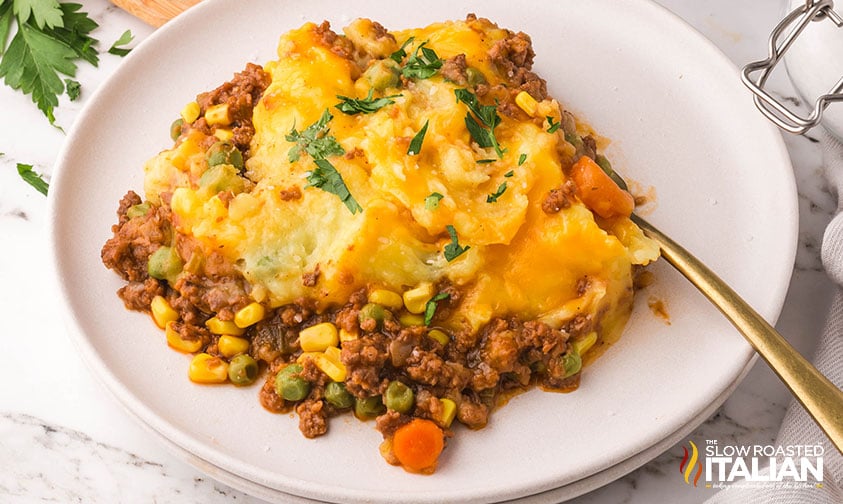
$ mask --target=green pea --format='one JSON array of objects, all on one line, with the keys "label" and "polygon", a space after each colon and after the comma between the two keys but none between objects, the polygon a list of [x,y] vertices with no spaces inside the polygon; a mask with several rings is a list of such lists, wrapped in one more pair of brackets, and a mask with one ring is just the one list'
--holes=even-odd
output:
[{"label": "green pea", "polygon": [[150,276],[157,279],[166,280],[171,283],[175,283],[176,278],[183,268],[183,262],[173,247],[162,246],[149,256],[147,269]]},{"label": "green pea", "polygon": [[573,350],[563,356],[563,364],[565,371],[565,378],[569,377],[577,373],[581,370],[582,366],[582,360],[580,354]]},{"label": "green pea", "polygon": [[276,393],[281,397],[286,400],[295,402],[304,399],[310,393],[310,383],[299,375],[304,368],[299,364],[290,364],[284,368],[276,375],[275,384]]},{"label": "green pea", "polygon": [[184,124],[184,120],[182,118],[178,118],[171,124],[170,129],[170,135],[173,141],[176,141],[180,137],[182,132],[182,128]]},{"label": "green pea", "polygon": [[126,212],[126,216],[131,219],[137,217],[144,216],[148,213],[150,209],[150,204],[147,202],[145,202],[140,204],[134,205],[128,208]]},{"label": "green pea", "polygon": [[239,172],[236,167],[229,164],[219,164],[211,167],[203,173],[199,180],[199,184],[201,188],[206,189],[212,194],[230,190],[237,195],[245,189],[245,182],[243,178],[239,176]]},{"label": "green pea", "polygon": [[246,354],[240,354],[231,359],[228,370],[229,379],[234,385],[243,386],[252,384],[257,378],[259,371],[258,363],[250,356]]},{"label": "green pea", "polygon": [[357,318],[362,325],[368,320],[375,320],[379,328],[382,326],[383,322],[386,318],[391,318],[392,314],[381,305],[374,303],[368,303],[361,308]]},{"label": "green pea", "polygon": [[346,389],[344,384],[340,382],[331,382],[326,385],[324,395],[325,393],[325,399],[333,406],[339,409],[346,409],[352,407],[354,404],[354,398]]},{"label": "green pea", "polygon": [[211,167],[223,164],[231,165],[240,170],[244,168],[244,162],[242,154],[234,145],[229,142],[220,141],[212,145],[208,150],[206,154],[206,158],[209,166]]},{"label": "green pea", "polygon": [[358,398],[355,399],[354,409],[355,415],[362,419],[375,417],[381,414],[385,411],[385,407],[383,403],[380,394],[362,399]]},{"label": "green pea", "polygon": [[415,403],[415,399],[413,390],[402,382],[396,380],[391,382],[387,388],[384,397],[384,401],[387,408],[402,413],[406,413],[411,410]]}]

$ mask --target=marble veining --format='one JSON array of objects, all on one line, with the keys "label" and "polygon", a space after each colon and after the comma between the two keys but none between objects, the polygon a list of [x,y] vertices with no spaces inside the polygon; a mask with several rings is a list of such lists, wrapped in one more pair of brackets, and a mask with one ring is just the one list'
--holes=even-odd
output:
[{"label": "marble veining", "polygon": [[[15,163],[30,164],[48,179],[65,135],[49,125],[28,99],[0,86],[0,110],[15,121],[0,122],[0,239],[0,284],[16,286],[0,290],[0,320],[4,321],[0,355],[8,356],[0,371],[4,389],[0,396],[0,503],[58,502],[110,503],[115,502],[158,502],[257,503],[261,501],[215,481],[168,452],[157,440],[127,417],[81,363],[50,309],[57,301],[45,299],[42,284],[49,282],[45,248],[46,199],[18,179]],[[682,441],[642,467],[608,485],[573,500],[578,503],[700,503],[714,492],[684,484],[678,469],[687,442],[711,439],[738,445],[766,444],[774,440],[791,396],[760,360],[721,408]],[[794,168],[800,212],[798,246],[794,272],[777,328],[804,354],[811,356],[835,289],[823,272],[819,252],[823,230],[837,209],[836,196],[823,178],[822,137],[813,133],[802,137],[783,135]],[[689,0],[658,0],[712,40],[737,66],[765,55],[768,32],[782,15],[779,4],[762,0],[696,2]],[[153,31],[104,0],[81,0],[84,7],[101,26],[95,34],[105,48],[126,29],[132,29],[138,43]],[[84,87],[79,102],[62,100],[56,112],[57,123],[67,129],[95,88],[121,63],[119,58],[104,54],[98,68],[81,64],[77,77]],[[769,80],[775,96],[795,107],[806,106],[781,74]]]}]

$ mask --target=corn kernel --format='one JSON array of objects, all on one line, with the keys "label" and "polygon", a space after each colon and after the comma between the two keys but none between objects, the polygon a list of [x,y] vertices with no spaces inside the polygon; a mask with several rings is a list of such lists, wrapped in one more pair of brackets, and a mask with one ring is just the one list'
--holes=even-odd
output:
[{"label": "corn kernel", "polygon": [[444,346],[448,344],[450,340],[449,336],[444,332],[438,329],[431,329],[427,335],[431,338],[437,341]]},{"label": "corn kernel", "polygon": [[233,132],[229,129],[219,128],[214,131],[213,135],[220,141],[230,141],[233,137]]},{"label": "corn kernel", "polygon": [[200,112],[200,107],[198,103],[193,101],[185,105],[181,112],[181,116],[185,123],[192,123],[198,119]]},{"label": "corn kernel", "polygon": [[300,331],[299,336],[299,341],[301,349],[306,352],[320,352],[331,346],[337,346],[339,343],[338,332],[336,326],[329,322],[324,322],[307,328]]},{"label": "corn kernel", "polygon": [[375,303],[393,309],[400,309],[403,305],[403,300],[401,295],[390,290],[384,289],[376,289],[369,293],[368,300],[371,303]]},{"label": "corn kernel", "polygon": [[343,329],[339,329],[339,337],[340,341],[347,341],[356,340],[359,336],[355,333],[350,332]]},{"label": "corn kernel", "polygon": [[211,126],[228,126],[231,122],[229,115],[229,105],[226,103],[211,106],[206,111],[204,116],[208,125]]},{"label": "corn kernel", "polygon": [[212,356],[206,353],[199,353],[192,360],[189,367],[188,374],[189,379],[196,383],[210,384],[213,383],[224,383],[228,378],[228,363],[221,358]]},{"label": "corn kernel", "polygon": [[248,351],[250,344],[249,340],[229,335],[221,335],[218,341],[218,349],[221,354],[226,357],[229,358],[239,354],[242,354]]},{"label": "corn kernel", "polygon": [[176,350],[187,353],[193,353],[199,351],[202,346],[202,340],[198,338],[194,339],[185,339],[176,328],[176,321],[169,321],[165,327],[165,334],[168,345]]},{"label": "corn kernel", "polygon": [[168,301],[164,297],[157,295],[152,299],[150,308],[151,310],[152,317],[156,324],[161,328],[165,328],[168,322],[178,320],[179,316],[178,312],[172,308]]},{"label": "corn kernel", "polygon": [[264,318],[265,312],[263,305],[253,302],[241,309],[235,314],[234,321],[235,325],[240,328],[246,328],[258,322]]},{"label": "corn kernel", "polygon": [[516,95],[515,102],[517,106],[530,116],[535,117],[538,107],[538,103],[529,93],[525,91],[521,91]]},{"label": "corn kernel", "polygon": [[240,336],[245,333],[244,329],[239,327],[232,321],[224,321],[215,316],[207,320],[205,324],[209,331],[214,334]]},{"label": "corn kernel", "polygon": [[347,375],[347,369],[343,363],[335,361],[324,353],[317,353],[314,357],[314,362],[316,366],[330,378],[334,381],[339,382],[345,382]]},{"label": "corn kernel", "polygon": [[399,316],[399,321],[402,325],[407,326],[417,326],[424,325],[424,317],[419,314],[404,313]]},{"label": "corn kernel", "polygon": [[442,409],[442,425],[445,427],[449,427],[453,421],[455,417],[456,413],[456,405],[454,401],[450,399],[446,398],[439,399]]},{"label": "corn kernel", "polygon": [[597,338],[597,332],[591,332],[582,339],[574,341],[573,346],[574,350],[581,356],[591,349],[596,342]]},{"label": "corn kernel", "polygon": [[341,352],[340,348],[333,346],[326,348],[324,353],[328,358],[337,363],[341,363]]},{"label": "corn kernel", "polygon": [[403,299],[404,305],[409,312],[415,314],[419,314],[425,312],[426,303],[434,296],[434,287],[432,283],[428,282],[421,282],[418,286],[403,293]]}]

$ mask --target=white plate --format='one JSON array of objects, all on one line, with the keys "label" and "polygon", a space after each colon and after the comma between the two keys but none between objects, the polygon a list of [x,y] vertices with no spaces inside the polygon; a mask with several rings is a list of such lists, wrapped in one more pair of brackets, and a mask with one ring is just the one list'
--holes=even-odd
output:
[{"label": "white plate", "polygon": [[[188,357],[171,351],[147,316],[126,311],[115,293],[122,281],[100,264],[99,253],[115,219],[116,204],[127,189],[142,190],[142,162],[170,144],[168,126],[186,101],[228,79],[248,61],[264,62],[273,58],[278,35],[307,21],[331,20],[337,29],[356,16],[370,17],[393,29],[464,17],[470,11],[532,36],[537,54],[535,69],[546,78],[552,94],[613,141],[607,153],[621,173],[655,189],[657,204],[649,218],[710,265],[769,320],[777,318],[787,288],[795,254],[797,222],[796,192],[789,160],[777,131],[759,116],[731,64],[710,43],[664,9],[644,1],[535,2],[520,7],[509,0],[356,1],[312,0],[306,2],[259,0],[247,3],[210,0],[158,31],[136,49],[92,99],[75,124],[55,169],[50,200],[51,231],[56,270],[79,351],[107,386],[134,415],[183,450],[239,478],[267,488],[315,499],[349,502],[475,502],[511,499],[559,488],[601,473],[620,476],[609,468],[631,468],[657,454],[656,447],[701,423],[748,368],[753,352],[735,330],[693,288],[662,261],[653,268],[658,282],[641,293],[624,338],[584,373],[582,387],[573,394],[527,392],[494,414],[487,428],[476,432],[458,428],[434,476],[415,476],[386,464],[376,450],[381,438],[372,425],[344,417],[332,420],[330,434],[316,440],[302,438],[293,417],[268,414],[257,402],[257,389],[195,386],[186,379]],[[649,295],[664,299],[673,324],[667,325],[646,307]]]}]

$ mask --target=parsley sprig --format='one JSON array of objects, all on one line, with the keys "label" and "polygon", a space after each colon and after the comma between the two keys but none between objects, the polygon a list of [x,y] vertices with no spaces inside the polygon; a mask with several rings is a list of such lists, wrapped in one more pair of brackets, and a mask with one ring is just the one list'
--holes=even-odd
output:
[{"label": "parsley sprig", "polygon": [[347,115],[353,115],[361,113],[368,114],[373,113],[382,108],[388,105],[395,103],[393,99],[403,96],[400,94],[385,96],[377,99],[373,98],[374,89],[369,89],[366,98],[354,98],[338,95],[336,96],[341,101],[335,105],[336,108]]},{"label": "parsley sprig", "polygon": [[22,179],[45,196],[47,196],[49,188],[49,184],[44,180],[42,176],[34,171],[32,165],[18,163],[16,164],[18,173]]},{"label": "parsley sprig", "polygon": [[[444,62],[433,49],[427,46],[428,41],[423,41],[415,50],[412,55],[410,55],[401,71],[404,78],[428,79],[436,74],[442,66]],[[391,55],[392,59],[399,62],[407,55],[405,48],[413,39],[411,38],[404,43],[400,49]]]},{"label": "parsley sprig", "polygon": [[499,145],[495,135],[494,130],[500,123],[501,119],[497,112],[497,107],[494,105],[481,105],[476,95],[467,89],[459,88],[454,90],[458,102],[462,102],[469,108],[469,112],[465,118],[465,124],[474,141],[482,148],[494,148],[500,159],[507,150]]},{"label": "parsley sprig", "polygon": [[327,108],[318,120],[300,132],[293,127],[289,134],[285,135],[285,140],[295,143],[288,152],[288,158],[290,162],[297,162],[303,153],[309,154],[317,168],[307,172],[308,187],[316,187],[335,195],[342,201],[353,215],[364,210],[350,193],[341,175],[331,163],[326,158],[332,156],[340,156],[345,154],[345,150],[330,133],[329,122],[334,118]]},{"label": "parsley sprig", "polygon": [[453,225],[447,225],[446,229],[449,235],[451,242],[444,246],[443,255],[449,263],[470,249],[470,246],[464,246],[460,245],[458,239],[456,231]]}]

